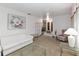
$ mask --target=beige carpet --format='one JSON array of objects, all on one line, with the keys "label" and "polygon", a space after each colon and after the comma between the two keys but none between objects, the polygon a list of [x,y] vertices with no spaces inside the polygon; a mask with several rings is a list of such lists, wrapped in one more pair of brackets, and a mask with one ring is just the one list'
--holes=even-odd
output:
[{"label": "beige carpet", "polygon": [[69,47],[67,42],[62,42],[58,40],[56,40],[56,39],[49,36],[42,35],[44,36],[40,36],[40,37],[35,39],[34,43],[41,46],[46,49],[46,55],[51,56],[57,56],[61,55],[66,56],[75,56],[76,54],[74,50]]},{"label": "beige carpet", "polygon": [[43,36],[37,37],[39,38],[34,38],[34,42],[33,43],[29,45],[24,47],[24,48],[18,50],[8,55],[9,56],[61,56],[59,55],[66,56],[75,56],[76,54],[76,52],[74,50],[70,49],[69,50],[68,43],[62,42],[55,39],[49,36],[41,35]]}]

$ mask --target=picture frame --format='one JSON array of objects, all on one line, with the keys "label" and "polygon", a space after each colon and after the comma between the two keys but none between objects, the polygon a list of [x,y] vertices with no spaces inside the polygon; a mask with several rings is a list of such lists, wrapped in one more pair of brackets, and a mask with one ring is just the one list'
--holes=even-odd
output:
[{"label": "picture frame", "polygon": [[8,14],[8,29],[12,29],[10,30],[15,29],[25,29],[26,27],[26,17],[17,15],[12,14]]}]

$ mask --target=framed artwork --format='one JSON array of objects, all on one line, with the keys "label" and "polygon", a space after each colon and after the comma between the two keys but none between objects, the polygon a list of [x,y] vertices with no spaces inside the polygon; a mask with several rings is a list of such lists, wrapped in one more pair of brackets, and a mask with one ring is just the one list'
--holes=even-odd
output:
[{"label": "framed artwork", "polygon": [[8,14],[8,29],[23,29],[27,26],[25,26],[26,24],[26,17],[16,15],[10,14]]}]

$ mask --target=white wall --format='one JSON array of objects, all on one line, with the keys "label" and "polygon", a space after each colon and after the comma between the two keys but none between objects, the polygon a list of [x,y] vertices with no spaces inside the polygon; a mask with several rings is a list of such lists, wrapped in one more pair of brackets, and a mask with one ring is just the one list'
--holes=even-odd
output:
[{"label": "white wall", "polygon": [[[41,22],[39,21],[40,20],[40,18],[36,18],[37,17],[29,16],[27,17],[28,21],[27,21],[28,23],[27,24],[28,25],[28,28],[26,30],[28,29],[28,32],[29,34],[37,34],[37,33],[40,34],[41,33],[41,30],[40,27],[42,28],[42,26],[40,26],[40,24],[38,22]],[[39,27],[39,30],[38,30]],[[39,24],[39,25],[38,24]],[[38,25],[38,26],[37,26]]]},{"label": "white wall", "polygon": [[[74,27],[77,31],[79,33],[79,7],[78,9],[74,16]],[[76,37],[76,48],[79,52],[79,35]]]},{"label": "white wall", "polygon": [[[39,18],[32,16],[28,15],[25,13],[15,10],[7,8],[1,7],[0,8],[0,36],[6,35],[10,35],[20,33],[25,33],[26,32],[28,34],[34,34],[37,33],[35,32],[42,32],[38,30],[38,31],[36,29],[36,22],[38,22]],[[22,29],[10,30],[7,29],[8,20],[7,16],[9,15],[7,14],[13,14],[23,16],[27,17],[26,18],[26,29]],[[62,15],[58,16],[55,16],[53,20],[53,31],[57,30],[58,34],[60,34],[62,29],[66,29],[70,27],[70,16],[68,15]]]},{"label": "white wall", "polygon": [[[5,47],[9,46],[8,47],[12,47],[15,46],[14,49],[12,48],[12,50],[10,50],[8,52],[7,51],[4,51],[4,54],[8,53],[22,47],[25,45],[32,43],[32,37],[28,35],[26,36],[25,34],[23,35],[23,33],[26,33],[26,34],[35,34],[36,33],[36,31],[40,34],[41,31],[40,30],[36,30],[35,24],[36,25],[36,22],[38,22],[39,18],[34,16],[27,15],[26,13],[21,12],[17,10],[13,10],[13,9],[5,8],[5,7],[2,7],[0,6],[0,39],[2,39],[1,42],[2,43],[2,46],[4,49],[5,50]],[[12,29],[12,30],[9,30],[7,26],[8,25],[8,14],[19,15],[19,16],[23,16],[26,17],[26,28],[25,29]],[[26,43],[22,44],[24,42],[26,41]],[[18,46],[18,44],[21,44]],[[15,45],[17,45],[17,47]],[[22,35],[20,36],[20,35]],[[23,39],[23,38],[25,38]],[[25,40],[25,39],[27,39]],[[18,41],[18,40],[20,40]],[[9,43],[9,42],[11,42]],[[25,36],[24,36],[25,35]],[[3,39],[4,38],[4,39]],[[18,42],[18,43],[17,43]],[[1,51],[1,50],[0,51]]]},{"label": "white wall", "polygon": [[70,15],[61,15],[59,16],[54,16],[53,23],[53,31],[57,30],[57,33],[58,35],[61,34],[61,30],[64,29],[68,29],[71,25]]},{"label": "white wall", "polygon": [[[15,10],[3,7],[0,6],[0,36],[3,36],[17,34],[21,33],[34,34],[35,32],[35,24],[36,20],[40,19],[38,18],[33,16],[29,16],[25,13]],[[20,29],[8,30],[7,26],[8,22],[8,14],[12,14],[26,17],[26,29]]]},{"label": "white wall", "polygon": [[[79,7],[77,11],[76,10],[77,5],[76,4],[73,6],[72,15],[73,15],[72,22],[73,20],[72,24],[73,28],[79,33]],[[78,50],[79,52],[79,36],[78,34],[75,38],[76,41],[75,46],[76,50]],[[76,12],[74,15],[75,10]],[[73,10],[74,10],[74,11],[73,12]]]}]

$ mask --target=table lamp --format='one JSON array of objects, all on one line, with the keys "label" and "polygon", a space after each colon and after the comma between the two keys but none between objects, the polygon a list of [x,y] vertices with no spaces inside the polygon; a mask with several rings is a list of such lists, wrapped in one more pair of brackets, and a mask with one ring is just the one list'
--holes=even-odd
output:
[{"label": "table lamp", "polygon": [[66,29],[68,30],[64,32],[64,34],[69,35],[68,38],[68,42],[70,47],[75,47],[75,37],[74,36],[78,35],[78,32],[73,28],[68,28],[70,29]]}]

